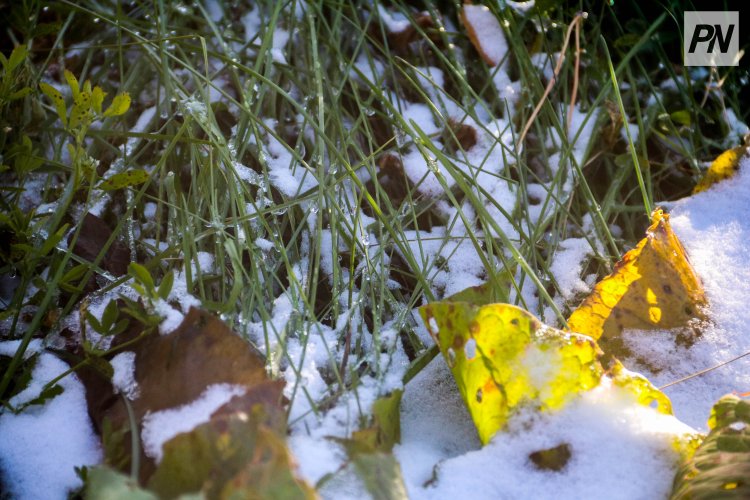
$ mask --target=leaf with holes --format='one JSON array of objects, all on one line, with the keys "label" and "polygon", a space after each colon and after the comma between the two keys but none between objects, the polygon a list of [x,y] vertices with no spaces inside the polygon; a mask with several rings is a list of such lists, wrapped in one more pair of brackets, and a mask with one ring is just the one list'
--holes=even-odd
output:
[{"label": "leaf with holes", "polygon": [[700,321],[705,320],[703,311],[707,305],[707,300],[700,280],[690,264],[686,252],[670,226],[668,215],[657,209],[652,216],[652,225],[648,228],[646,236],[634,249],[626,253],[616,265],[612,273],[597,284],[593,291],[573,313],[568,320],[569,330],[587,335],[597,340],[605,351],[619,357],[629,355],[625,340],[626,329],[647,330],[674,330],[676,339],[689,343],[699,332]]},{"label": "leaf with holes", "polygon": [[598,386],[604,376],[610,377],[615,384],[629,394],[635,404],[654,406],[662,413],[671,413],[671,405],[667,397],[642,376],[628,371],[615,359],[608,360],[606,370],[602,363],[602,352],[594,340],[583,335],[561,331],[545,325],[529,313],[513,305],[497,304],[478,306],[462,302],[437,302],[421,307],[420,312],[431,335],[437,343],[452,372],[477,429],[481,441],[485,444],[515,415],[523,409],[533,408],[539,411],[557,411],[583,392]]},{"label": "leaf with holes", "polygon": [[419,308],[422,317],[451,369],[460,391],[478,430],[481,441],[486,444],[520,407],[530,405],[542,410],[552,410],[560,408],[579,393],[597,386],[604,371],[598,360],[599,349],[591,338],[563,332],[545,326],[530,314],[514,305],[494,304],[479,307],[465,303],[438,302]]}]

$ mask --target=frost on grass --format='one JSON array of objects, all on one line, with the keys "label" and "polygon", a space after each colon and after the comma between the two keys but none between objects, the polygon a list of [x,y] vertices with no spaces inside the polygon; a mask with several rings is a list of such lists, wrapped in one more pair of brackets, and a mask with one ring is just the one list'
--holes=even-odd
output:
[{"label": "frost on grass", "polygon": [[[75,375],[69,375],[58,381],[64,392],[41,406],[33,405],[17,415],[7,411],[0,416],[0,476],[8,494],[16,498],[65,499],[70,491],[80,486],[81,482],[75,472],[75,467],[98,464],[102,457],[98,439],[93,430],[89,419],[83,386]],[[44,385],[69,369],[69,366],[51,354],[41,353],[34,368],[29,387],[12,399],[11,404],[20,404],[36,397]],[[19,341],[0,342],[0,355],[13,356],[19,344]],[[41,343],[34,339],[26,353],[41,352]]]}]

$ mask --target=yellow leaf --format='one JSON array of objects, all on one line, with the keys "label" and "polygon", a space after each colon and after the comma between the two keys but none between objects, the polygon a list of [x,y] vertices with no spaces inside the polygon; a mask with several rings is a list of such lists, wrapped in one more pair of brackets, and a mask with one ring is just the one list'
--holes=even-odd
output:
[{"label": "yellow leaf", "polygon": [[79,88],[79,84],[77,79],[67,68],[64,72],[64,76],[71,90],[74,101],[78,99],[79,93],[80,92]]},{"label": "yellow leaf", "polygon": [[731,149],[724,152],[714,160],[705,175],[695,187],[693,193],[698,193],[706,190],[716,183],[726,179],[734,175],[738,169],[740,160],[746,155],[748,149],[743,146]]},{"label": "yellow leaf", "polygon": [[104,98],[107,94],[107,93],[103,91],[101,87],[95,86],[92,91],[91,97],[92,107],[94,111],[98,114],[102,114],[102,105]]},{"label": "yellow leaf", "polygon": [[423,319],[451,369],[460,391],[477,428],[480,439],[485,444],[504,426],[512,415],[521,408],[537,408],[541,410],[557,410],[581,392],[597,386],[604,371],[597,358],[600,352],[594,340],[581,335],[564,332],[545,326],[529,313],[515,306],[504,304],[477,306],[462,302],[439,302],[423,306],[420,310]]},{"label": "yellow leaf", "polygon": [[118,116],[124,114],[129,109],[131,101],[130,95],[126,92],[115,96],[111,104],[104,113],[104,117],[114,116]]},{"label": "yellow leaf", "polygon": [[43,82],[39,84],[42,91],[54,104],[59,117],[64,126],[67,126],[67,112],[64,99],[61,93],[57,89],[46,83]]},{"label": "yellow leaf", "polygon": [[668,215],[657,209],[652,215],[652,225],[648,228],[646,237],[642,240],[616,264],[613,272],[597,284],[593,291],[573,313],[568,320],[570,330],[587,335],[597,340],[606,352],[619,356],[628,353],[623,340],[623,330],[628,329],[648,330],[653,329],[667,330],[689,326],[696,319],[704,319],[703,310],[708,303],[699,278],[694,271],[680,242],[670,227]]},{"label": "yellow leaf", "polygon": [[70,122],[70,127],[74,128],[80,125],[88,126],[93,118],[91,102],[92,99],[91,92],[85,91],[79,91],[78,97],[74,99],[74,106],[71,113]]}]

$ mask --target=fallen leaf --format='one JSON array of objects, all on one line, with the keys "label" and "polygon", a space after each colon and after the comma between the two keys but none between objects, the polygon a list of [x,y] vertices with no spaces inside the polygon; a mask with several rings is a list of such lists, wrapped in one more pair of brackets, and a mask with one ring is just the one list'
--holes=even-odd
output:
[{"label": "fallen leaf", "polygon": [[609,376],[615,384],[633,395],[635,402],[648,406],[655,405],[657,410],[663,413],[671,413],[671,405],[667,397],[642,376],[628,371],[615,358],[608,358],[603,366],[602,352],[594,340],[588,336],[561,331],[543,324],[528,312],[509,304],[474,305],[462,302],[435,302],[420,308],[420,313],[431,335],[438,345],[453,374],[460,392],[469,410],[483,444],[488,443],[494,434],[505,426],[509,419],[523,409],[531,408],[540,411],[557,411],[580,394],[599,385],[603,376]]},{"label": "fallen leaf", "polygon": [[375,500],[395,500],[408,498],[400,465],[392,454],[377,451],[369,453],[358,453],[354,455],[353,462],[358,475],[363,481],[367,489]]},{"label": "fallen leaf", "polygon": [[497,66],[506,56],[508,52],[507,42],[501,26],[496,16],[486,6],[465,4],[462,7],[459,17],[462,23],[466,27],[468,37],[484,61],[490,66]]},{"label": "fallen leaf", "polygon": [[[72,250],[74,254],[90,262],[94,262],[99,253],[105,246],[112,233],[108,225],[100,218],[90,213],[86,213],[81,223],[81,227]],[[130,262],[130,252],[127,246],[118,240],[114,240],[106,252],[100,263],[100,267],[116,276],[122,276],[127,273],[127,269]],[[73,238],[72,234],[68,241],[69,245]]]},{"label": "fallen leaf", "polygon": [[597,360],[598,348],[593,340],[581,335],[564,333],[544,326],[534,317],[520,308],[505,304],[495,304],[478,307],[467,303],[436,302],[422,307],[420,313],[431,335],[438,345],[451,370],[475,424],[481,441],[485,445],[519,407],[530,405],[541,410],[558,409],[580,392],[594,387],[599,384],[603,369]]},{"label": "fallen leaf", "polygon": [[372,425],[366,428],[354,432],[352,436],[353,440],[364,443],[375,450],[390,452],[395,444],[400,443],[400,406],[401,398],[403,394],[403,390],[396,390],[389,395],[379,398],[373,403],[372,410]]},{"label": "fallen leaf", "polygon": [[750,497],[750,402],[733,395],[725,395],[713,407],[709,421],[710,432],[693,456],[682,465],[676,475],[671,496],[672,499],[746,499]]},{"label": "fallen leaf", "polygon": [[391,452],[394,445],[400,442],[400,404],[403,391],[397,390],[389,395],[378,398],[372,405],[371,426],[353,432],[351,439],[335,439],[346,451],[357,475],[361,478],[365,486],[374,499],[408,499],[400,465]]},{"label": "fallen leaf", "polygon": [[[151,334],[129,346],[127,350],[135,352],[135,369],[134,378],[139,388],[139,397],[129,403],[132,409],[134,419],[140,428],[146,414],[183,406],[196,400],[210,386],[217,384],[234,384],[251,389],[268,382],[264,358],[246,341],[242,339],[217,318],[207,312],[192,308],[178,328],[168,335]],[[125,428],[126,453],[130,454],[130,422],[126,405],[121,397],[114,395],[111,385],[98,374],[83,371],[79,374],[86,385],[89,411],[97,427],[101,432],[105,418],[110,421],[114,433]],[[140,461],[140,479],[145,483],[155,469],[155,462],[141,450]],[[127,332],[115,338],[121,343],[136,337],[139,332]]]},{"label": "fallen leaf", "polygon": [[[625,329],[649,330],[653,329],[666,330],[688,327],[697,320],[705,320],[703,310],[708,303],[699,278],[693,269],[679,240],[670,227],[668,215],[657,209],[652,216],[652,225],[648,228],[646,237],[642,240],[617,263],[612,273],[597,284],[592,292],[572,314],[568,320],[569,330],[587,335],[598,341],[605,351],[618,357],[629,354],[623,338]],[[684,335],[684,331],[676,333]]]},{"label": "fallen leaf", "polygon": [[470,125],[460,123],[450,119],[447,126],[443,132],[443,142],[448,153],[454,154],[458,151],[468,151],[478,143],[478,134],[476,129]]},{"label": "fallen leaf", "polygon": [[157,500],[158,496],[139,487],[138,482],[130,477],[106,466],[98,466],[87,470],[86,477],[86,484],[84,498],[92,500]]},{"label": "fallen leaf", "polygon": [[[429,13],[425,12],[421,12],[414,15],[410,20],[409,24],[404,26],[402,30],[389,30],[386,34],[389,49],[401,56],[407,56],[409,53],[409,46],[424,36],[423,33],[428,32],[434,28],[435,24]],[[371,27],[370,34],[374,40],[380,39],[382,35],[380,27],[374,25]],[[426,34],[434,41],[438,39],[438,37]],[[388,23],[384,22],[383,24],[387,27]]]},{"label": "fallen leaf", "polygon": [[715,159],[704,176],[693,190],[693,194],[705,191],[715,184],[733,176],[739,168],[740,160],[747,155],[748,151],[746,147],[742,146],[736,148],[730,149],[724,152]]},{"label": "fallen leaf", "polygon": [[317,498],[314,490],[306,483],[295,476],[293,459],[285,443],[286,429],[284,412],[279,403],[284,385],[283,381],[262,383],[243,396],[237,396],[213,414],[208,422],[198,426],[190,432],[179,434],[165,443],[163,459],[148,482],[149,489],[158,493],[161,498],[174,498],[187,493],[201,492],[207,498],[265,498],[306,499]]}]

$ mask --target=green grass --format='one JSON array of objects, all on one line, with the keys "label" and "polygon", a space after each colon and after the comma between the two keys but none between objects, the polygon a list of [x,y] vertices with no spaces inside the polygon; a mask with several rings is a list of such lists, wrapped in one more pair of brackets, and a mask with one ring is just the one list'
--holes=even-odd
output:
[{"label": "green grass", "polygon": [[[328,366],[320,367],[331,390],[321,398],[308,394],[303,386],[294,386],[292,398],[309,398],[313,411],[320,411],[343,391],[355,389],[364,374],[383,380],[390,369],[395,344],[381,342],[383,327],[396,330],[417,371],[430,351],[418,338],[411,309],[444,294],[433,282],[437,272],[451,264],[451,255],[426,263],[419,249],[432,240],[409,241],[416,232],[460,222],[474,229],[466,234],[439,240],[445,249],[457,242],[476,248],[496,293],[561,323],[575,303],[563,302],[550,268],[560,241],[570,237],[586,237],[592,246],[585,273],[603,277],[623,251],[639,240],[653,206],[687,194],[700,173],[698,164],[730,145],[721,141],[726,133],[709,133],[724,106],[737,110],[740,104],[710,97],[703,107],[688,77],[675,92],[654,93],[676,71],[655,35],[674,21],[667,14],[635,31],[604,2],[590,2],[580,41],[582,70],[576,75],[572,40],[556,84],[536,115],[522,151],[496,141],[481,161],[445,147],[456,136],[445,110],[455,107],[485,135],[488,119],[505,118],[514,144],[547,86],[531,59],[532,51],[557,52],[578,4],[522,17],[508,9],[494,11],[506,24],[511,73],[520,83],[521,95],[513,117],[491,82],[494,70],[480,60],[457,19],[458,2],[428,4],[432,26],[416,23],[417,12],[398,0],[384,8],[408,15],[414,24],[414,44],[399,46],[379,20],[377,7],[341,2],[312,2],[296,17],[293,2],[265,2],[258,35],[245,43],[240,14],[248,9],[229,9],[217,24],[205,8],[169,2],[135,3],[83,1],[12,8],[13,14],[31,21],[7,34],[11,43],[25,43],[32,53],[17,76],[19,86],[29,85],[34,92],[2,109],[4,158],[23,133],[29,136],[43,164],[34,172],[3,172],[2,275],[19,283],[3,314],[3,338],[57,338],[66,317],[77,314],[84,298],[94,303],[131,278],[113,276],[102,269],[107,250],[116,239],[124,243],[159,283],[168,272],[184,270],[187,290],[239,332],[263,343],[271,375],[298,370],[302,359],[289,357],[288,342],[300,342],[303,358],[308,339],[326,327],[336,332]],[[109,194],[72,184],[72,167],[65,151],[66,136],[49,101],[36,90],[40,81],[59,80],[63,65],[81,79],[102,86],[111,96],[126,90],[134,98],[130,112],[89,131],[86,146],[101,170],[147,168],[151,174],[147,183]],[[75,241],[84,205],[106,201],[102,216],[114,232],[92,263],[74,255],[64,240],[46,249],[44,243],[67,223]],[[415,149],[424,155],[446,191],[442,197],[426,196],[419,182],[411,182],[396,169],[385,178],[384,156]],[[568,110],[574,79],[578,80],[577,102],[596,124],[583,161],[577,164],[560,109]],[[290,195],[273,187],[268,142],[274,143],[296,172],[316,177],[318,185]],[[501,206],[477,180],[496,150],[507,162],[497,178],[515,192],[515,206]],[[21,211],[23,189],[39,189],[43,203],[56,202],[67,192],[70,200],[52,213]],[[427,104],[441,133],[431,135],[403,116],[408,102]],[[61,292],[63,278],[76,263],[86,267],[74,287],[97,275],[98,288],[89,295],[77,290]],[[286,293],[291,309],[287,323],[273,322],[277,299]],[[215,256],[215,272],[190,271],[201,251]],[[141,111],[155,105],[154,117],[143,132],[130,132]],[[619,130],[623,113],[637,124],[638,134],[621,141]],[[280,59],[272,37],[277,27],[292,35]],[[422,67],[438,67],[446,77],[444,88],[430,82]],[[544,196],[529,198],[527,185],[545,183]],[[692,126],[687,128],[673,119],[678,111],[687,110]],[[535,221],[527,210],[531,203],[544,207],[544,216]],[[380,72],[370,81],[356,61]],[[559,152],[562,168],[552,168],[550,156]],[[539,304],[527,303],[528,290],[536,290]],[[550,130],[561,140],[552,148],[547,146]],[[154,203],[154,219],[148,222],[143,211]],[[210,104],[211,92],[220,92],[222,104]],[[3,376],[3,390],[15,374],[11,369]],[[260,238],[272,242],[271,250],[254,243]],[[47,24],[60,31],[44,34]],[[75,43],[77,56],[66,56]]]}]

